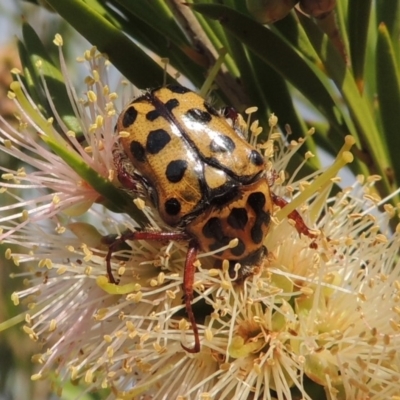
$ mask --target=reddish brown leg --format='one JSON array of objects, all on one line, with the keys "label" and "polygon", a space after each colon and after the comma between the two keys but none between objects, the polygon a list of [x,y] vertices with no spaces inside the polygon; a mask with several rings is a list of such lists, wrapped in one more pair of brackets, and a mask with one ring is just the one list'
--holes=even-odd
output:
[{"label": "reddish brown leg", "polygon": [[109,249],[106,258],[107,272],[110,282],[116,284],[118,283],[113,276],[111,266],[111,257],[113,252],[122,244],[128,240],[140,240],[163,241],[168,241],[172,240],[179,241],[189,241],[188,249],[185,262],[183,284],[184,297],[186,310],[194,335],[195,343],[193,348],[188,348],[182,344],[182,346],[187,352],[196,353],[200,351],[200,342],[197,325],[195,319],[192,308],[193,293],[193,289],[195,269],[194,263],[195,263],[199,247],[197,242],[186,234],[182,232],[158,232],[140,231],[136,232],[130,231],[125,231],[122,235],[109,245]]},{"label": "reddish brown leg", "polygon": [[[295,227],[299,234],[302,234],[307,236],[313,239],[317,237],[317,235],[313,234],[310,230],[305,223],[303,219],[297,210],[295,210],[288,214],[288,218],[294,221],[295,223]],[[272,194],[272,198],[274,203],[275,204],[281,208],[283,208],[289,203],[284,199],[274,194]]]},{"label": "reddish brown leg", "polygon": [[186,312],[193,330],[195,343],[193,348],[189,348],[181,344],[183,349],[190,353],[198,353],[200,350],[200,342],[197,325],[195,319],[193,312],[191,303],[193,299],[193,286],[194,282],[195,268],[194,263],[196,260],[198,249],[198,243],[194,240],[189,241],[189,245],[186,257],[184,272],[183,287],[185,304],[186,308]]}]

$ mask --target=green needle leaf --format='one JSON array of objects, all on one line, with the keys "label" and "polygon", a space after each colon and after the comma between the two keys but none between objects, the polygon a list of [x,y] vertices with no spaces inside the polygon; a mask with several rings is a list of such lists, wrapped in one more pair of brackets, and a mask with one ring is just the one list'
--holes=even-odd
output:
[{"label": "green needle leaf", "polygon": [[52,100],[57,111],[63,121],[67,127],[78,135],[81,130],[79,123],[76,118],[67,93],[63,76],[61,72],[51,59],[40,39],[32,27],[28,24],[24,23],[22,29],[24,43],[26,51],[20,45],[20,52],[24,67],[24,72],[27,80],[29,91],[42,107],[46,107],[46,115],[51,116],[52,112],[48,103],[46,94],[45,93],[41,76],[45,79],[47,87],[52,96]]},{"label": "green needle leaf", "polygon": [[355,81],[361,94],[363,92],[364,82],[364,70],[366,49],[368,30],[370,23],[371,0],[353,0],[349,2],[348,14],[348,19],[349,39],[351,63]]},{"label": "green needle leaf", "polygon": [[158,86],[162,78],[163,74],[162,68],[136,44],[125,35],[120,26],[113,25],[106,17],[107,14],[105,9],[103,15],[99,12],[100,4],[93,2],[98,7],[90,7],[84,2],[80,0],[47,0],[48,3],[67,21],[88,40],[97,46],[100,51],[107,54],[111,62],[119,69],[122,74],[134,84],[140,87],[151,87]]},{"label": "green needle leaf", "polygon": [[400,137],[399,133],[400,121],[400,89],[399,66],[397,62],[389,33],[385,24],[381,23],[378,30],[378,37],[376,53],[376,71],[377,89],[380,113],[384,134],[384,138],[387,143],[387,148],[389,152],[391,160],[391,164],[395,171],[395,175],[398,183],[400,176],[400,163],[398,154],[400,147]]},{"label": "green needle leaf", "polygon": [[85,163],[78,155],[63,143],[43,135],[41,137],[55,153],[61,157],[81,178],[87,182],[106,200],[101,203],[104,203],[106,207],[115,212],[125,212],[134,218],[136,222],[143,226],[144,226],[147,221],[144,215],[136,206],[133,202],[131,197],[120,189],[116,188],[110,181],[99,174]]},{"label": "green needle leaf", "polygon": [[270,30],[244,15],[228,7],[217,5],[198,4],[192,5],[193,9],[211,18],[219,20],[223,27],[261,58],[264,62],[272,67],[297,88],[335,125],[339,131],[348,131],[343,124],[337,117],[336,110],[339,105],[334,102],[334,93],[327,80],[325,75],[317,66],[312,64],[301,55],[287,42]]},{"label": "green needle leaf", "polygon": [[356,172],[380,174],[382,181],[378,183],[383,186],[386,193],[391,192],[390,185],[387,174],[387,169],[390,163],[386,146],[377,128],[376,123],[373,117],[371,107],[365,98],[361,95],[355,82],[352,73],[330,40],[318,30],[316,30],[313,24],[306,18],[301,17],[302,23],[308,33],[309,37],[318,53],[326,71],[328,76],[333,80],[337,88],[340,92],[347,107],[350,112],[350,117],[347,113],[347,109],[343,108],[342,115],[351,133],[357,141],[357,145],[362,149],[367,163],[361,162],[360,158],[356,158],[357,164]]}]

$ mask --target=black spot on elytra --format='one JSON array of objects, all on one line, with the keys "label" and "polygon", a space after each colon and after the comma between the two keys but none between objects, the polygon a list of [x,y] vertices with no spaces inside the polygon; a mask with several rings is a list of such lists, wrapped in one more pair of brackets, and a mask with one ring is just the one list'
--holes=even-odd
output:
[{"label": "black spot on elytra", "polygon": [[233,255],[238,257],[244,253],[245,249],[245,245],[243,241],[239,239],[238,240],[238,245],[231,249],[231,252]]},{"label": "black spot on elytra", "polygon": [[188,166],[188,162],[185,160],[174,160],[169,163],[166,169],[166,176],[169,181],[173,183],[179,182],[183,177],[186,170]]},{"label": "black spot on elytra", "polygon": [[125,129],[131,126],[135,121],[137,117],[138,111],[132,106],[125,110],[125,111],[122,118],[122,124]]},{"label": "black spot on elytra", "polygon": [[245,208],[233,208],[227,220],[227,222],[232,228],[237,229],[244,230],[245,227],[248,221],[248,217],[247,212]]},{"label": "black spot on elytra", "polygon": [[175,198],[169,198],[165,203],[165,210],[167,214],[174,216],[178,214],[181,210],[181,205],[179,201]]},{"label": "black spot on elytra", "polygon": [[251,230],[251,237],[254,243],[257,244],[261,243],[261,242],[263,239],[263,235],[262,224],[258,223],[255,223]]},{"label": "black spot on elytra", "polygon": [[229,136],[223,135],[216,135],[212,141],[210,143],[209,147],[211,151],[212,152],[216,153],[217,152],[224,152],[231,153],[235,148],[236,147],[234,142]]},{"label": "black spot on elytra", "polygon": [[222,226],[220,219],[216,217],[212,217],[214,218],[209,219],[205,225],[203,227],[202,231],[203,235],[207,238],[215,238],[218,240],[222,240],[223,236],[224,237],[223,233]]},{"label": "black spot on elytra", "polygon": [[144,162],[146,159],[145,150],[141,143],[140,143],[137,141],[132,141],[130,144],[130,151],[134,159],[135,159],[140,162]]},{"label": "black spot on elytra", "polygon": [[152,122],[153,121],[159,117],[160,115],[159,111],[157,109],[153,109],[155,110],[150,111],[146,114],[146,118],[147,120]]},{"label": "black spot on elytra", "polygon": [[228,245],[231,239],[225,236],[220,240],[217,240],[209,246],[210,251],[214,251],[219,249],[220,248]]},{"label": "black spot on elytra", "polygon": [[184,94],[192,91],[187,88],[179,85],[174,84],[170,84],[166,86],[171,92],[180,94]]},{"label": "black spot on elytra", "polygon": [[[211,239],[215,239],[215,241],[209,245],[210,251],[214,251],[220,248],[228,245],[232,239],[224,234],[222,225],[220,219],[216,217],[212,217],[214,218],[209,219],[203,227],[202,232],[205,237]],[[236,252],[231,252],[236,256],[240,256],[245,250],[244,242],[243,244],[239,239],[239,241]]]},{"label": "black spot on elytra", "polygon": [[260,166],[264,164],[264,159],[262,155],[256,150],[252,150],[249,157],[251,163],[257,166]]},{"label": "black spot on elytra", "polygon": [[180,103],[179,102],[177,99],[172,99],[168,100],[165,104],[165,107],[171,112],[175,107],[179,106]]},{"label": "black spot on elytra", "polygon": [[254,210],[256,214],[263,212],[263,209],[266,202],[265,195],[261,192],[256,192],[251,194],[250,194],[247,201],[248,205]]},{"label": "black spot on elytra", "polygon": [[191,108],[193,109],[189,109],[186,113],[186,116],[193,120],[197,122],[203,123],[207,123],[211,121],[212,117],[211,114],[206,111],[196,108]]},{"label": "black spot on elytra", "polygon": [[246,203],[254,210],[256,215],[256,219],[254,224],[250,232],[253,242],[257,244],[262,242],[264,238],[263,228],[263,224],[268,225],[270,222],[270,216],[269,212],[264,211],[264,207],[266,203],[265,195],[261,192],[255,192],[250,195]]},{"label": "black spot on elytra", "polygon": [[158,129],[156,130],[150,131],[147,138],[146,147],[146,151],[150,153],[151,154],[157,154],[170,142],[171,138],[168,132],[167,132],[163,129]]},{"label": "black spot on elytra", "polygon": [[220,117],[218,116],[220,116],[217,110],[206,102],[204,102],[204,106],[208,113],[214,116]]}]

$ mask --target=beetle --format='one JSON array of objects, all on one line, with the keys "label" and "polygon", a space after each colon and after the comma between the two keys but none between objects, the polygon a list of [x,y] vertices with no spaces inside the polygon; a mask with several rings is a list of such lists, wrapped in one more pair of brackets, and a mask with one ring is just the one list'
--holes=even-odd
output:
[{"label": "beetle", "polygon": [[[284,207],[287,202],[271,192],[264,157],[256,148],[248,143],[235,124],[238,114],[230,109],[223,113],[218,111],[197,94],[183,86],[172,84],[150,90],[132,101],[119,116],[116,126],[118,137],[114,151],[114,161],[118,179],[123,187],[138,193],[142,190],[157,210],[161,218],[172,231],[127,231],[111,244],[106,259],[109,282],[116,283],[111,270],[111,257],[118,245],[127,240],[188,241],[188,247],[184,268],[183,287],[185,307],[194,335],[194,348],[182,347],[188,352],[195,353],[200,351],[200,341],[197,326],[192,308],[195,262],[199,251],[208,252],[214,251],[213,257],[242,265],[254,265],[261,262],[267,251],[263,242],[270,229],[273,204]],[[314,237],[295,210],[288,217],[294,220],[299,232]],[[233,247],[227,246],[234,239],[237,244]]]}]

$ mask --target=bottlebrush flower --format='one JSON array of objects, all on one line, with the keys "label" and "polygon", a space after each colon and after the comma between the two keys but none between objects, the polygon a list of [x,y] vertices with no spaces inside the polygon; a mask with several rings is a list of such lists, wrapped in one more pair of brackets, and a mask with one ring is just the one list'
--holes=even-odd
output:
[{"label": "bottlebrush flower", "polygon": [[[107,283],[105,259],[111,235],[136,228],[145,221],[149,228],[165,229],[156,213],[140,199],[132,200],[116,186],[112,149],[116,138],[113,130],[119,109],[118,96],[108,86],[107,61],[93,49],[85,54],[84,60],[90,72],[85,89],[78,95],[69,78],[61,50],[61,38],[57,36],[63,74],[80,129],[79,135],[68,128],[53,106],[54,119],[45,119],[28,94],[21,79],[12,83],[10,95],[19,109],[19,128],[14,128],[5,121],[1,132],[1,151],[25,164],[16,170],[2,166],[1,193],[8,203],[0,208],[1,241],[11,246],[5,255],[23,270],[14,276],[24,278],[25,287],[13,295],[14,302],[27,304],[24,331],[33,339],[41,343],[43,350],[33,358],[39,368],[33,379],[43,379],[56,374],[61,385],[68,380],[79,381],[87,391],[107,391],[109,399],[149,398],[154,399],[316,399],[387,399],[400,393],[399,368],[400,326],[398,253],[400,228],[392,232],[387,228],[389,220],[398,214],[398,210],[378,198],[373,189],[377,177],[357,177],[353,185],[330,195],[337,173],[352,157],[349,150],[354,142],[349,137],[331,167],[298,181],[295,173],[287,182],[284,171],[290,159],[301,147],[301,143],[289,142],[276,129],[277,118],[272,116],[268,141],[259,146],[267,159],[273,192],[290,200],[290,205],[275,210],[271,232],[264,241],[269,254],[246,279],[232,279],[227,263],[215,269],[213,257],[200,253],[194,286],[197,295],[193,303],[201,340],[201,353],[189,354],[180,345],[193,341],[193,335],[186,319],[182,299],[182,277],[187,244],[130,241],[113,254],[111,262],[120,280],[119,286]],[[299,234],[288,215],[296,207],[316,235],[315,239]],[[250,141],[261,131],[254,122],[250,130]],[[379,205],[384,205],[384,213],[376,213]],[[47,91],[48,102],[52,104],[52,95]]]}]

